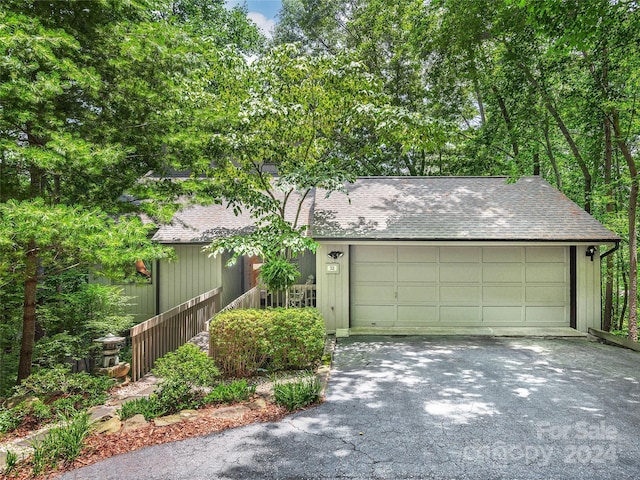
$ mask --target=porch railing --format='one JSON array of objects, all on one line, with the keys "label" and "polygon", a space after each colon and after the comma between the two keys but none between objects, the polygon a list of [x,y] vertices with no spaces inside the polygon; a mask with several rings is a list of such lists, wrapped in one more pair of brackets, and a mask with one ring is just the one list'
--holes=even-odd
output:
[{"label": "porch railing", "polygon": [[316,284],[297,284],[290,287],[288,298],[285,291],[267,292],[265,299],[265,305],[268,307],[282,307],[286,306],[293,307],[316,307]]},{"label": "porch railing", "polygon": [[131,328],[130,333],[132,345],[131,377],[133,381],[138,380],[152,369],[156,360],[168,352],[175,350],[196,335],[209,327],[207,323],[220,308],[222,287],[218,287],[175,307]]},{"label": "porch railing", "polygon": [[220,312],[236,309],[253,309],[260,308],[260,298],[261,293],[260,288],[257,286],[251,289],[240,296],[223,308]]}]

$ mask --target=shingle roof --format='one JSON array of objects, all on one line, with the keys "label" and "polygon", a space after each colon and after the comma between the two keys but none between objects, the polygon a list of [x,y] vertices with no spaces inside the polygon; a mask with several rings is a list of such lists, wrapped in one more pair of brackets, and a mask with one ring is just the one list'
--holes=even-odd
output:
[{"label": "shingle roof", "polygon": [[[161,225],[153,237],[158,242],[167,244],[178,243],[208,243],[215,239],[229,237],[235,235],[247,235],[254,231],[255,220],[245,208],[237,217],[232,208],[227,208],[226,205],[214,204],[210,205],[190,205],[179,211],[174,216],[170,224]],[[309,225],[313,196],[309,195],[305,200],[301,209],[298,226]],[[290,222],[295,217],[298,197],[293,194],[287,208],[286,217]]]},{"label": "shingle roof", "polygon": [[429,240],[560,241],[610,242],[620,240],[616,235],[540,177],[524,177],[514,183],[503,177],[366,177],[346,186],[349,196],[335,191],[327,199],[326,192],[317,191],[312,226],[312,236],[317,239]]},{"label": "shingle roof", "polygon": [[232,208],[228,208],[224,205],[193,205],[186,207],[175,214],[170,224],[162,225],[152,238],[161,243],[208,243],[215,239],[238,235],[250,234],[254,228],[254,221],[246,211],[236,217]]}]

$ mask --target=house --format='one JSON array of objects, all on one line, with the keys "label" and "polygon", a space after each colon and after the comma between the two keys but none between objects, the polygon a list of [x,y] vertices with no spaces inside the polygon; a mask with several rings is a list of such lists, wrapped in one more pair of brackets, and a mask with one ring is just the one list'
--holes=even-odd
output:
[{"label": "house", "polygon": [[[616,248],[621,239],[540,177],[525,177],[515,182],[505,177],[366,177],[346,186],[348,193],[316,191],[304,206],[302,217],[320,246],[315,255],[309,253],[298,260],[302,281],[313,274],[317,283],[317,306],[325,317],[328,331],[343,335],[362,333],[427,333],[455,327],[466,333],[494,331],[500,328],[529,333],[567,326],[582,332],[601,324],[600,259]],[[224,266],[230,255],[213,258],[201,249],[215,238],[251,232],[253,220],[247,213],[237,216],[223,205],[189,206],[177,214],[170,225],[160,226],[153,239],[175,247],[178,261],[160,261],[153,267],[150,285],[128,286],[128,294],[138,296],[138,317],[143,320],[222,284],[224,305],[255,284],[255,259],[244,259],[232,267]]]},{"label": "house", "polygon": [[489,329],[506,328],[532,333],[557,327],[571,327],[581,332],[601,325],[600,260],[616,248],[621,239],[540,177],[526,177],[514,182],[502,177],[380,177],[360,179],[347,187],[348,195],[316,193],[311,235],[319,242],[316,270],[318,306],[326,320],[328,330],[338,334],[435,332],[439,328],[460,327],[460,331],[471,333]]},{"label": "house", "polygon": [[[243,235],[252,232],[254,228],[254,219],[245,211],[238,215],[224,205],[214,204],[210,205],[189,205],[174,215],[171,223],[160,226],[153,236],[153,240],[173,248],[176,256],[175,260],[158,260],[149,265],[150,275],[148,282],[123,284],[124,295],[132,298],[129,312],[140,322],[166,311],[190,299],[215,288],[222,286],[221,303],[223,307],[257,284],[257,270],[261,259],[242,257],[232,266],[227,265],[232,255],[228,253],[214,257],[204,249],[215,239],[237,235]],[[315,273],[315,257],[312,253],[296,258],[302,279]],[[311,200],[305,202],[303,213],[303,224],[308,225]]]}]

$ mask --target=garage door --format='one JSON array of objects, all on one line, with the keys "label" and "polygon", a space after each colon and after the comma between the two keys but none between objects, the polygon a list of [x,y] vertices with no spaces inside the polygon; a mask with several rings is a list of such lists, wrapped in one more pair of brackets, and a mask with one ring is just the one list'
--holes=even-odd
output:
[{"label": "garage door", "polygon": [[433,247],[411,246],[352,246],[351,251],[351,327],[488,326],[569,326],[569,247]]}]

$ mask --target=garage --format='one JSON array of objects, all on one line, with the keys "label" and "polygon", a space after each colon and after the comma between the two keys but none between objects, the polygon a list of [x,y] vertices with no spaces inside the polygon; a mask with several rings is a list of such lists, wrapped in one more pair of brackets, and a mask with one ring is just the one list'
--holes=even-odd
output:
[{"label": "garage", "polygon": [[553,327],[570,326],[569,248],[561,246],[549,247],[509,247],[387,246],[358,245],[351,247],[351,296],[351,327],[492,326]]},{"label": "garage", "polygon": [[366,177],[345,185],[345,192],[316,192],[311,222],[312,235],[319,245],[316,255],[317,304],[325,319],[327,330],[338,335],[363,334],[457,334],[510,335],[514,334],[571,335],[601,327],[601,261],[617,248],[621,238],[540,177],[524,177],[517,180],[503,177]]}]

